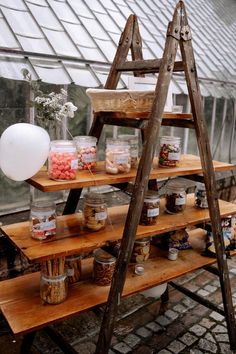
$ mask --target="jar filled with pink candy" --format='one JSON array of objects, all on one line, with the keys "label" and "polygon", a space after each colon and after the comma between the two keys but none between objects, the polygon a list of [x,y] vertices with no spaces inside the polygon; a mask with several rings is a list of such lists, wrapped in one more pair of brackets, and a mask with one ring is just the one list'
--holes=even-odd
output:
[{"label": "jar filled with pink candy", "polygon": [[97,160],[97,138],[93,136],[77,136],[73,138],[76,144],[78,155],[78,169],[81,170],[89,170],[95,168]]},{"label": "jar filled with pink candy", "polygon": [[68,180],[72,180],[76,179],[76,174],[78,167],[78,158],[77,153],[76,146],[74,142],[69,140],[53,140],[50,145],[50,150],[48,158],[48,174],[50,179],[61,181]]},{"label": "jar filled with pink candy", "polygon": [[131,168],[131,163],[130,146],[128,142],[129,141],[125,141],[117,139],[107,139],[106,144],[106,160],[105,165],[106,173],[112,174],[116,174],[125,173],[129,172]]}]

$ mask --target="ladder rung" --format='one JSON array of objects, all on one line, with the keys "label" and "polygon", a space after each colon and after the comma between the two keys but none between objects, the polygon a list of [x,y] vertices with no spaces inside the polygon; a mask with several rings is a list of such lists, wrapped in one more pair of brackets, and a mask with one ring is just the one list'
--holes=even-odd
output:
[{"label": "ladder rung", "polygon": [[[148,60],[141,60],[127,61],[122,64],[117,66],[117,71],[138,71],[144,73],[154,73],[159,72],[160,67],[162,59],[152,59]],[[184,71],[183,63],[182,61],[179,61],[175,62],[173,71]]]}]

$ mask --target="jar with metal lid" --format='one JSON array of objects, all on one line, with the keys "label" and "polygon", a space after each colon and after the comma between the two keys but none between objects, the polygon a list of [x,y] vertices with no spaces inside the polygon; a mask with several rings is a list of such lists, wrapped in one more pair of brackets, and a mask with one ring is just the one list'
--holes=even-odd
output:
[{"label": "jar with metal lid", "polygon": [[31,204],[30,217],[30,221],[31,237],[37,240],[44,240],[53,237],[56,233],[56,206],[54,202],[50,201],[35,201]]},{"label": "jar with metal lid", "polygon": [[186,206],[186,195],[185,188],[184,184],[180,181],[176,180],[173,180],[167,184],[166,191],[166,212],[170,214],[174,214],[176,213],[183,212]]},{"label": "jar with metal lid", "polygon": [[94,168],[95,168],[97,160],[97,138],[93,136],[77,136],[73,138],[76,144],[78,156],[78,170],[90,170]]},{"label": "jar with metal lid", "polygon": [[74,254],[76,255],[66,256],[65,261],[65,271],[67,275],[69,283],[73,283],[78,282],[81,276],[81,258],[82,258],[80,254]]},{"label": "jar with metal lid", "polygon": [[137,168],[138,164],[139,156],[139,141],[138,136],[133,135],[129,134],[125,134],[121,135],[118,135],[118,139],[129,142],[130,148],[131,164],[131,168]]},{"label": "jar with metal lid", "polygon": [[75,142],[68,140],[56,140],[51,142],[50,146],[50,150],[48,158],[48,170],[49,178],[60,181],[68,180],[72,180],[76,179],[76,172],[78,168],[78,159]]},{"label": "jar with metal lid", "polygon": [[180,158],[180,145],[181,139],[180,137],[168,136],[161,136],[160,139],[159,161],[159,166],[162,167],[175,167],[178,165]]},{"label": "jar with metal lid", "polygon": [[84,226],[91,230],[96,231],[100,230],[106,226],[107,218],[107,204],[105,203],[105,199],[103,195],[99,193],[91,192],[84,195],[84,201],[83,213],[84,219]]},{"label": "jar with metal lid", "polygon": [[66,299],[68,292],[68,287],[67,276],[66,274],[62,274],[55,276],[50,276],[43,273],[41,273],[40,282],[40,296],[43,301],[49,304],[58,304],[62,302]]},{"label": "jar with metal lid", "polygon": [[105,168],[107,173],[111,174],[115,174],[126,173],[130,171],[131,167],[130,145],[127,141],[116,139],[107,139],[106,144],[106,157]]},{"label": "jar with metal lid", "polygon": [[102,285],[102,286],[110,284],[113,276],[113,274],[115,267],[116,262],[116,258],[107,252],[101,249],[96,249],[94,252],[93,276],[95,284]]},{"label": "jar with metal lid", "polygon": [[201,208],[208,208],[208,204],[206,191],[205,184],[203,183],[197,183],[195,191],[195,206]]},{"label": "jar with metal lid", "polygon": [[138,240],[135,240],[132,252],[131,258],[131,262],[138,263],[142,263],[146,261],[149,257],[150,253],[150,237],[146,237]]},{"label": "jar with metal lid", "polygon": [[142,211],[139,224],[144,225],[153,225],[155,224],[159,214],[160,199],[157,193],[157,192],[149,190],[145,195],[143,204]]}]

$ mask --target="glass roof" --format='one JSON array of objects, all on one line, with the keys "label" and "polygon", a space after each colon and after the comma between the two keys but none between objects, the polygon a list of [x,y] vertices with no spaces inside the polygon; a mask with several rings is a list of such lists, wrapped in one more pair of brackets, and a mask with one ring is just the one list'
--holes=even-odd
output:
[{"label": "glass roof", "polygon": [[[114,57],[121,33],[130,14],[134,13],[138,16],[139,26],[143,44],[143,55],[145,59],[161,58],[164,49],[167,26],[171,20],[176,0],[73,0],[0,0],[0,76],[18,80],[22,79],[21,68],[26,67],[35,79],[40,79],[47,82],[62,84],[75,83],[82,86],[91,87],[100,87],[105,83],[109,69]],[[228,96],[236,97],[236,35],[236,4],[235,0],[188,0],[186,6],[191,29],[196,62],[203,95]],[[176,93],[187,92],[185,80],[175,75],[173,82],[173,88]],[[128,81],[129,74],[123,74],[119,83],[120,88],[125,87]],[[176,60],[181,60],[179,52]],[[214,84],[209,84],[213,79]],[[130,60],[130,52],[127,59]]]}]

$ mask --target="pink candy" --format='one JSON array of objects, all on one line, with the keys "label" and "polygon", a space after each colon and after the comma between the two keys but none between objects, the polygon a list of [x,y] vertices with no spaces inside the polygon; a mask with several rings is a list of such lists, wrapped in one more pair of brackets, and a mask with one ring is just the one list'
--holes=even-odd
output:
[{"label": "pink candy", "polygon": [[78,166],[78,162],[77,158],[76,153],[66,152],[52,152],[49,154],[48,161],[49,163],[48,168],[49,172],[49,176],[51,179],[60,180],[72,180],[76,178],[76,173]]}]

